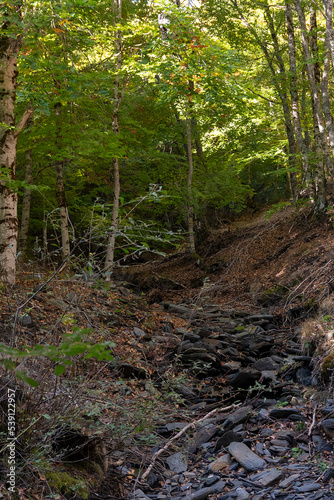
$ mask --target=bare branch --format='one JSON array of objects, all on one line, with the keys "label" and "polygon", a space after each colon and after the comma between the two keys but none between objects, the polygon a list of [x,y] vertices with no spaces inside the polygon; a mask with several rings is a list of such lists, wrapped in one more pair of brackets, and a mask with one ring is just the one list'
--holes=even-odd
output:
[{"label": "bare branch", "polygon": [[26,124],[33,112],[33,109],[29,108],[27,108],[24,113],[21,119],[16,127],[16,130],[14,134],[15,137],[18,137],[19,134],[22,130]]}]

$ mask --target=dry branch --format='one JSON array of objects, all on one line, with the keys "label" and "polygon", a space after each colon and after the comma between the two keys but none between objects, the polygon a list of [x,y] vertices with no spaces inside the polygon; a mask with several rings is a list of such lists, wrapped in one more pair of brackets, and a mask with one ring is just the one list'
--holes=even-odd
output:
[{"label": "dry branch", "polygon": [[189,428],[194,427],[199,423],[209,418],[215,414],[221,412],[229,410],[239,405],[232,405],[225,408],[220,408],[222,409],[217,408],[213,410],[207,414],[203,417],[190,423],[186,426],[168,441],[164,446],[164,447],[159,450],[153,455],[151,463],[142,476],[141,479],[143,482],[152,470],[157,459],[162,453],[168,449],[172,442],[173,442],[183,435]]}]

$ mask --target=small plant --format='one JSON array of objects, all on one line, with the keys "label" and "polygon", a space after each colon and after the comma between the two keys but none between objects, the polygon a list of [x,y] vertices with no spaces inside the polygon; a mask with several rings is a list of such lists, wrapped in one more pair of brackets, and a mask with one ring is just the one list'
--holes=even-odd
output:
[{"label": "small plant", "polygon": [[304,430],[305,426],[306,426],[305,422],[299,422],[295,425],[295,430],[298,432],[302,432],[300,431]]},{"label": "small plant", "polygon": [[296,458],[300,456],[303,452],[303,450],[299,447],[298,446],[291,449],[291,450],[293,453],[293,458]]},{"label": "small plant", "polygon": [[289,404],[288,401],[278,401],[276,405],[275,404],[275,408],[281,408],[287,406]]},{"label": "small plant", "polygon": [[323,321],[326,322],[328,322],[332,320],[332,316],[330,315],[326,315],[323,317]]}]

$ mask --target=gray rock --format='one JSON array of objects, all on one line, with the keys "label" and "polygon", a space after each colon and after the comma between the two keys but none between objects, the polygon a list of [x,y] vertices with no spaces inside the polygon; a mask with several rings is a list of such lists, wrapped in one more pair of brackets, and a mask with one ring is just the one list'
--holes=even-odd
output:
[{"label": "gray rock", "polygon": [[243,437],[232,430],[230,430],[226,432],[217,440],[215,447],[215,452],[219,451],[221,448],[226,447],[231,443],[234,442],[241,442],[243,441]]},{"label": "gray rock", "polygon": [[131,494],[130,498],[134,500],[150,500],[150,499],[142,490],[138,489],[137,489],[132,493],[134,494]]},{"label": "gray rock", "polygon": [[198,448],[204,443],[210,441],[210,440],[216,433],[218,429],[217,425],[210,424],[206,426],[197,431],[194,436],[190,441],[186,448],[190,453],[195,453]]},{"label": "gray rock", "polygon": [[261,376],[261,373],[257,371],[249,369],[243,369],[234,374],[232,374],[227,376],[226,380],[226,384],[231,386],[235,388],[243,388],[245,389],[255,385],[255,381],[259,380]]},{"label": "gray rock", "polygon": [[264,487],[268,487],[273,485],[280,481],[282,477],[282,472],[275,468],[263,472],[261,477],[258,480],[259,484],[260,484]]},{"label": "gray rock", "polygon": [[258,360],[253,364],[253,368],[256,370],[261,371],[274,371],[278,369],[279,365],[270,357],[266,357]]},{"label": "gray rock", "polygon": [[209,469],[214,472],[222,470],[225,467],[229,466],[231,463],[231,459],[229,454],[224,454],[216,460],[209,465]]},{"label": "gray rock", "polygon": [[311,492],[319,490],[322,486],[322,484],[316,483],[309,483],[307,484],[302,485],[304,486],[296,487],[295,490],[298,493],[304,493]]},{"label": "gray rock", "polygon": [[236,491],[237,495],[236,498],[235,496],[236,500],[248,500],[250,497],[250,495],[245,489],[241,488],[237,488]]},{"label": "gray rock", "polygon": [[295,408],[288,408],[284,407],[286,408],[280,408],[274,409],[269,413],[269,417],[271,418],[278,419],[284,419],[289,417],[293,415],[301,416],[301,412],[299,409]]},{"label": "gray rock", "polygon": [[229,430],[238,425],[246,421],[251,415],[252,411],[251,407],[246,406],[248,407],[243,407],[238,409],[230,415],[227,418],[223,424],[224,431],[225,430]]},{"label": "gray rock", "polygon": [[334,437],[334,418],[330,418],[328,419],[324,419],[321,423],[322,427],[326,434],[332,437]]},{"label": "gray rock", "polygon": [[165,424],[165,426],[164,426],[168,432],[171,432],[175,430],[180,430],[187,426],[189,424],[185,422],[173,422],[171,423]]},{"label": "gray rock", "polygon": [[188,460],[186,455],[180,452],[178,452],[166,458],[166,462],[168,465],[170,470],[178,474],[179,473],[187,471],[188,465]]},{"label": "gray rock", "polygon": [[209,487],[210,486],[211,486],[219,481],[220,477],[215,475],[211,475],[207,477],[205,481],[205,486]]},{"label": "gray rock", "polygon": [[136,338],[141,339],[147,334],[141,329],[136,327],[134,327],[133,330],[133,332],[136,337]]},{"label": "gray rock", "polygon": [[31,317],[27,314],[25,314],[19,317],[19,323],[23,326],[27,327],[32,325],[32,321]]},{"label": "gray rock", "polygon": [[253,452],[243,443],[234,442],[229,445],[228,450],[231,455],[244,467],[249,471],[255,471],[260,469],[264,469],[266,466],[266,462],[261,458]]},{"label": "gray rock", "polygon": [[285,479],[279,483],[279,487],[281,488],[285,488],[287,487],[298,479],[301,476],[298,474],[293,474]]},{"label": "gray rock", "polygon": [[224,489],[226,485],[226,481],[219,481],[212,486],[204,488],[201,489],[185,497],[184,500],[205,500],[209,497],[207,496],[217,493],[221,493]]}]

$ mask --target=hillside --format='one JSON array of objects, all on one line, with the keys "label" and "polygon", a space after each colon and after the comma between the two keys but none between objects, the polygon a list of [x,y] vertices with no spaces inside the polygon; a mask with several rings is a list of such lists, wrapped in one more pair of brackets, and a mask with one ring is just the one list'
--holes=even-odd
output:
[{"label": "hillside", "polygon": [[[27,354],[20,359],[12,356],[16,371],[9,367],[1,372],[3,457],[1,464],[1,493],[4,498],[113,499],[199,499],[332,498],[334,413],[331,374],[334,363],[331,346],[334,311],[332,292],[333,270],[333,226],[329,216],[314,220],[309,207],[297,209],[289,207],[266,220],[264,211],[248,218],[242,217],[203,238],[197,247],[203,262],[198,266],[184,250],[155,261],[120,269],[114,282],[109,284],[97,279],[85,281],[78,276],[55,275],[52,279],[45,271],[19,275],[18,286],[3,288],[1,298],[1,318],[2,342],[13,342]],[[85,343],[112,342],[113,360],[97,362],[95,358],[85,359],[79,351],[69,357],[74,362],[56,376],[55,368],[67,359],[65,350],[58,359],[42,355],[28,356],[36,346],[59,346],[64,334],[73,335],[73,327],[80,329]],[[9,472],[5,449],[8,411],[7,387],[16,389],[16,492],[13,497],[6,482]],[[23,376],[39,382],[37,387],[24,381]],[[15,381],[14,372],[22,372]]]}]

